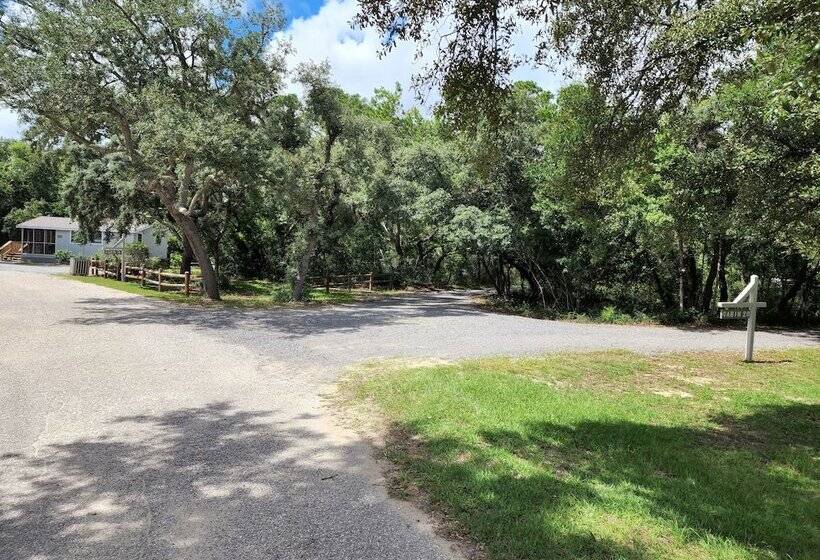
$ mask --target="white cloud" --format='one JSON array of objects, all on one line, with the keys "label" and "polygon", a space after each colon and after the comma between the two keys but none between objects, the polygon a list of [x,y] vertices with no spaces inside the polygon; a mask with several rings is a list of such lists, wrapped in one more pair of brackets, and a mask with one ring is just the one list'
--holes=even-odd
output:
[{"label": "white cloud", "polygon": [[17,113],[5,107],[0,106],[0,138],[21,138],[24,128],[19,123]]},{"label": "white cloud", "polygon": [[[326,60],[330,63],[336,83],[347,92],[370,96],[376,87],[392,87],[397,82],[402,85],[406,104],[413,101],[413,93],[409,90],[415,51],[414,46],[409,44],[399,44],[389,53],[379,59],[382,37],[373,29],[358,30],[351,27],[350,22],[358,9],[355,0],[330,0],[312,17],[293,20],[287,30],[279,34],[275,40],[289,40],[295,52],[288,59],[289,68],[306,61],[319,62]],[[297,91],[296,86],[291,86],[291,91]]]},{"label": "white cloud", "polygon": [[[289,58],[288,62],[291,69],[298,63],[307,61],[320,62],[326,60],[330,63],[335,81],[346,91],[370,97],[376,87],[392,88],[396,82],[401,83],[404,93],[403,101],[406,107],[416,103],[416,92],[411,89],[412,76],[420,72],[433,57],[434,48],[426,47],[423,58],[416,60],[416,45],[409,42],[399,42],[391,51],[380,58],[382,36],[372,28],[361,30],[352,28],[350,24],[358,9],[356,0],[328,0],[317,13],[308,18],[295,19],[284,32],[280,33],[275,40],[289,40],[295,52]],[[559,75],[542,68],[521,67],[515,71],[511,78],[532,80],[547,89],[555,90],[565,82]],[[534,41],[534,31],[526,30],[515,37],[515,50],[524,53],[531,49]],[[421,91],[425,105],[428,109],[439,99],[436,92]],[[290,91],[299,91],[291,84]]]}]

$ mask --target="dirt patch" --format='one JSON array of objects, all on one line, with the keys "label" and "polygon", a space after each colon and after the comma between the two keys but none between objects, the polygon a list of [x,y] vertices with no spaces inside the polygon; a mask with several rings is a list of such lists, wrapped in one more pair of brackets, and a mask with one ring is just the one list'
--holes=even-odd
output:
[{"label": "dirt patch", "polygon": [[663,390],[654,390],[650,393],[657,395],[665,397],[692,398],[693,396],[692,394],[685,391],[674,389],[667,389]]}]

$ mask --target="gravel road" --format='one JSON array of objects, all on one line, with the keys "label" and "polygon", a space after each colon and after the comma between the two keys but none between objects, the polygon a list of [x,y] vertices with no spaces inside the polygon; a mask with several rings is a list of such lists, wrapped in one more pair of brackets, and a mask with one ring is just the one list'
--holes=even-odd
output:
[{"label": "gravel road", "polygon": [[[533,354],[570,349],[627,348],[642,352],[732,348],[741,351],[744,333],[737,331],[591,325],[541,321],[484,312],[470,305],[464,293],[410,296],[335,307],[259,311],[207,310],[175,306],[61,278],[30,267],[0,264],[0,558],[5,559],[349,559],[458,559],[458,553],[436,536],[421,512],[388,497],[367,445],[328,417],[321,398],[345,367],[373,357],[458,357],[498,354]],[[760,333],[759,348],[819,344],[820,333]]]}]

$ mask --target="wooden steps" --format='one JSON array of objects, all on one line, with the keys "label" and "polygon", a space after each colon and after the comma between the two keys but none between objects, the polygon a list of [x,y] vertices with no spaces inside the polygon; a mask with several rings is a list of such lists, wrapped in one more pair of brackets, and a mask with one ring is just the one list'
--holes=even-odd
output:
[{"label": "wooden steps", "polygon": [[9,241],[0,247],[0,261],[6,261],[19,262],[22,257],[22,247],[19,241]]}]

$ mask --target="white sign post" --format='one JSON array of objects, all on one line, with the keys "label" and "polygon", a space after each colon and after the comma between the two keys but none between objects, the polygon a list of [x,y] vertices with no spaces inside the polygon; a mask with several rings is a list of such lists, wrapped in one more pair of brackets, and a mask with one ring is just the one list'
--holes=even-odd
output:
[{"label": "white sign post", "polygon": [[725,319],[732,319],[747,318],[747,336],[745,354],[745,362],[753,362],[753,351],[757,309],[766,307],[766,302],[757,302],[757,296],[759,285],[759,279],[757,275],[752,275],[749,283],[732,302],[719,302],[718,307],[720,310],[720,318]]}]

